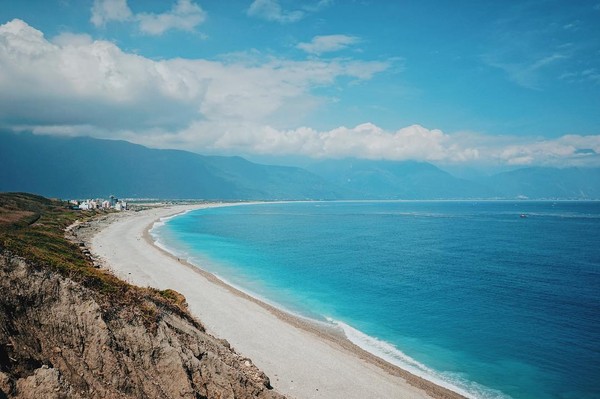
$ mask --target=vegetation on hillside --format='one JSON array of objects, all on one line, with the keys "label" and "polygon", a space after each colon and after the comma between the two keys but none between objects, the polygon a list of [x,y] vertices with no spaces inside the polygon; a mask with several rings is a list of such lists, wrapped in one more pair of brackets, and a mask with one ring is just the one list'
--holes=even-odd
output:
[{"label": "vegetation on hillside", "polygon": [[119,279],[108,271],[96,268],[90,259],[86,257],[78,246],[65,238],[65,229],[77,220],[88,221],[107,212],[103,210],[77,211],[69,209],[68,204],[64,202],[24,193],[0,193],[0,252],[9,252],[25,259],[37,268],[56,272],[93,290],[98,296],[99,301],[109,317],[115,307],[127,306],[134,314],[141,314],[149,327],[155,325],[161,311],[170,310],[194,323],[198,327],[202,327],[185,311],[185,298],[180,294],[172,290],[159,291],[155,289],[135,287]]}]

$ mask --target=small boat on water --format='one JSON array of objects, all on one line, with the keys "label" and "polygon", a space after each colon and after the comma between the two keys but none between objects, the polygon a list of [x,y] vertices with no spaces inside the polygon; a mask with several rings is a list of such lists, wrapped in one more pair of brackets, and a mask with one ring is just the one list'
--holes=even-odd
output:
[{"label": "small boat on water", "polygon": [[520,214],[520,218],[526,218],[529,217],[525,214]]}]

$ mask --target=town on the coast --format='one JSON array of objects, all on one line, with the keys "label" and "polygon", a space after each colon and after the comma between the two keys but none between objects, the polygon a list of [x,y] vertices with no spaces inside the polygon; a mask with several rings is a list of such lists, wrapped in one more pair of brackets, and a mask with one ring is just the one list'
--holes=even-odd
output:
[{"label": "town on the coast", "polygon": [[99,198],[94,199],[78,200],[68,200],[71,205],[71,209],[78,210],[108,209],[113,209],[118,211],[122,211],[127,210],[127,202],[124,200],[120,200],[111,194],[108,200]]}]

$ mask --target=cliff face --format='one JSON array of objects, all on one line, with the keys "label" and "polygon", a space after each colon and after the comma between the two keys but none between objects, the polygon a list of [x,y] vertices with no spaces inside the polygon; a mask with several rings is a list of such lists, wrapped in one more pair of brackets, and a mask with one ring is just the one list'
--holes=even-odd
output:
[{"label": "cliff face", "polygon": [[235,353],[228,344],[205,333],[201,325],[188,318],[161,308],[160,304],[144,297],[135,307],[119,305],[110,307],[92,290],[54,271],[36,267],[4,250],[0,255],[0,363],[0,397],[39,398],[277,398],[282,397],[269,389],[269,379],[248,360]]}]

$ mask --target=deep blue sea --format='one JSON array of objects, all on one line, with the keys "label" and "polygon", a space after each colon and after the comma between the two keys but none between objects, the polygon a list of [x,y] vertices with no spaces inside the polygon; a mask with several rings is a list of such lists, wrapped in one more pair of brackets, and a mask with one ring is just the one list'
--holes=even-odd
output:
[{"label": "deep blue sea", "polygon": [[162,245],[245,291],[297,314],[340,326],[354,343],[415,373],[478,398],[600,398],[600,202],[398,201],[394,202],[322,202],[257,204],[198,210],[158,223],[152,232]]}]

